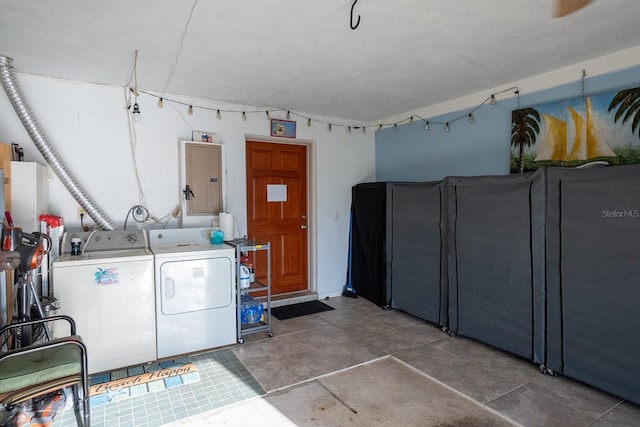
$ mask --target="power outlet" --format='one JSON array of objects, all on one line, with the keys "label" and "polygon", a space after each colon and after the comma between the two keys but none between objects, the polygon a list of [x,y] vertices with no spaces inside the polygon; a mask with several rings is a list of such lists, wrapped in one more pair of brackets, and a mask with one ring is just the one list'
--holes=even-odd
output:
[{"label": "power outlet", "polygon": [[82,206],[80,206],[78,207],[78,211],[77,218],[79,219],[82,217],[86,219],[87,218],[87,214],[85,210]]}]

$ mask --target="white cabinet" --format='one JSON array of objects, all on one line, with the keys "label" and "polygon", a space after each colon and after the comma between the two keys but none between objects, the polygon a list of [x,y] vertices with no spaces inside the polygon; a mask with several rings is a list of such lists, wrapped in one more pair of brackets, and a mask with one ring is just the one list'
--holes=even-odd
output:
[{"label": "white cabinet", "polygon": [[39,217],[41,214],[48,213],[48,192],[47,167],[41,164],[34,162],[25,162],[11,161],[11,214],[15,226],[22,228],[24,232],[30,233],[36,231],[40,231],[40,224]]}]

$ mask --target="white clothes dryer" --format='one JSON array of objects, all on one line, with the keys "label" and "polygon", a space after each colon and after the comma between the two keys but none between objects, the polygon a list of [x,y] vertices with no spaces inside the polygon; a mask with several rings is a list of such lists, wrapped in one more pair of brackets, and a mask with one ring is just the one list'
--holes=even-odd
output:
[{"label": "white clothes dryer", "polygon": [[158,358],[162,358],[201,351],[236,343],[235,250],[226,244],[214,245],[210,243],[211,228],[184,228],[182,229],[149,230],[150,248],[154,255],[155,274],[157,351]]}]

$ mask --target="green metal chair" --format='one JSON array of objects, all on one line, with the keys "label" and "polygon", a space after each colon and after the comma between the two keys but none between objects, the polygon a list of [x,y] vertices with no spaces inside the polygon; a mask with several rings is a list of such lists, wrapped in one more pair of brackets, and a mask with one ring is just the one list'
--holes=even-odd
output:
[{"label": "green metal chair", "polygon": [[[78,426],[90,427],[89,388],[87,361],[87,349],[80,336],[76,335],[76,327],[75,322],[71,317],[59,315],[41,319],[11,324],[0,328],[0,342],[4,342],[9,333],[15,338],[17,328],[31,327],[38,325],[44,326],[50,322],[64,321],[68,323],[70,334],[64,337],[57,338],[0,353],[0,403],[6,405],[18,403],[44,395],[68,386],[72,387],[74,398],[74,409]],[[82,416],[80,412],[80,402],[82,402]]]}]

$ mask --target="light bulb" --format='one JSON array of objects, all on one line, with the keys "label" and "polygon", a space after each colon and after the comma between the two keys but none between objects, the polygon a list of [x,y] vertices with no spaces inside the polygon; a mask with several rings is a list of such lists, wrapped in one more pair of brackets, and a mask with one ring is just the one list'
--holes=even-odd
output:
[{"label": "light bulb", "polygon": [[383,126],[384,125],[380,124],[379,123],[378,130],[382,130]]},{"label": "light bulb", "polygon": [[137,123],[139,123],[141,120],[141,114],[139,106],[137,102],[133,105],[132,117],[133,121]]},{"label": "light bulb", "polygon": [[472,114],[471,113],[468,115],[468,119],[470,123],[474,123],[475,120]]},{"label": "light bulb", "polygon": [[328,131],[331,132],[332,132],[332,126],[330,122],[328,125]]},{"label": "light bulb", "polygon": [[188,109],[188,113],[189,115],[193,115],[193,109],[192,105],[189,105]]},{"label": "light bulb", "polygon": [[495,105],[496,103],[496,99],[494,94],[492,94],[491,97],[491,105]]},{"label": "light bulb", "polygon": [[445,132],[449,132],[449,123],[446,123],[445,126]]},{"label": "light bulb", "polygon": [[287,111],[286,118],[289,119],[290,119],[290,111]]},{"label": "light bulb", "polygon": [[347,133],[350,134],[352,133],[351,126],[348,126],[347,129]]},{"label": "light bulb", "polygon": [[158,100],[158,104],[157,104],[159,108],[163,108],[163,99],[161,96]]},{"label": "light bulb", "polygon": [[311,123],[312,125],[311,120],[310,118],[309,118],[307,122],[307,127],[311,127]]},{"label": "light bulb", "polygon": [[266,118],[267,120],[271,120],[270,114],[269,111],[266,111]]},{"label": "light bulb", "polygon": [[245,121],[247,120],[247,117],[245,112],[243,110],[242,115],[242,120]]},{"label": "light bulb", "polygon": [[394,124],[394,131],[398,131],[398,129],[397,124]]},{"label": "light bulb", "polygon": [[426,132],[429,128],[429,122],[427,121],[425,125],[424,131],[425,130]]},{"label": "light bulb", "polygon": [[217,110],[216,116],[219,121],[221,118],[221,114],[220,110]]},{"label": "light bulb", "polygon": [[362,128],[362,133],[366,135],[366,128],[364,125]]},{"label": "light bulb", "polygon": [[414,120],[413,116],[411,116],[409,122],[410,125],[413,125]]}]

